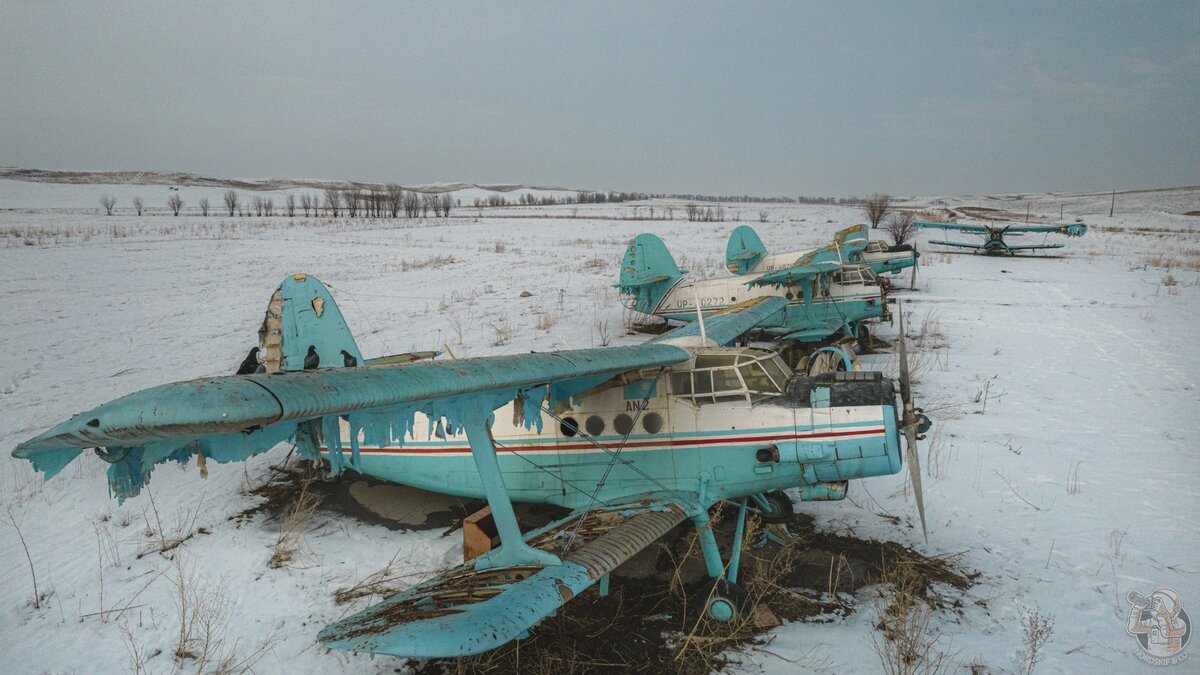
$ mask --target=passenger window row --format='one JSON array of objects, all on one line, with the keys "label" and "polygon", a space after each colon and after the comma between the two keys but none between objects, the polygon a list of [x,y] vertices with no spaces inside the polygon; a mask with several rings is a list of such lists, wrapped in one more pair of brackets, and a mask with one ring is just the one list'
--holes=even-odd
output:
[{"label": "passenger window row", "polygon": [[[599,415],[592,415],[586,418],[582,430],[574,417],[563,417],[560,424],[560,433],[565,437],[573,437],[584,431],[589,436],[602,436],[606,429],[605,419]],[[661,432],[665,422],[658,413],[649,412],[642,415],[640,420],[642,429],[649,434],[657,434]],[[624,436],[633,432],[635,425],[633,417],[624,413],[620,413],[612,421],[614,433]]]}]

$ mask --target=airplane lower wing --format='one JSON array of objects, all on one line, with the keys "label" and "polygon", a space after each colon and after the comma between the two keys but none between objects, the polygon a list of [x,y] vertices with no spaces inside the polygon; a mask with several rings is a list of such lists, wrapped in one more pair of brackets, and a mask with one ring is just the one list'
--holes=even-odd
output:
[{"label": "airplane lower wing", "polygon": [[559,565],[526,565],[478,570],[469,562],[323,629],[317,639],[330,648],[418,658],[457,657],[491,650],[524,635],[529,629],[685,520],[685,506],[674,501],[649,498],[600,508],[577,510],[565,518],[525,536],[526,543],[561,558]]},{"label": "airplane lower wing", "polygon": [[1050,249],[1063,248],[1065,244],[1054,243],[1056,244],[1041,244],[1019,245],[1007,245],[1007,249],[1010,251],[1033,250],[1038,249]]},{"label": "airplane lower wing", "polygon": [[981,249],[985,247],[981,244],[974,244],[959,242],[954,242],[942,240],[931,240],[927,243],[933,244],[958,247],[976,249]]},{"label": "airplane lower wing", "polygon": [[749,287],[770,285],[781,286],[789,286],[798,284],[804,280],[809,279],[821,273],[836,270],[841,266],[839,262],[830,261],[813,264],[800,264],[787,268],[766,273],[759,277],[752,279],[746,283]]},{"label": "airplane lower wing", "polygon": [[[785,298],[774,296],[767,296],[744,301],[719,311],[706,315],[704,319],[706,337],[717,345],[726,346],[734,342],[737,338],[786,308],[789,303]],[[650,342],[657,343],[690,336],[700,337],[700,325],[696,322],[692,322],[661,335]]]}]

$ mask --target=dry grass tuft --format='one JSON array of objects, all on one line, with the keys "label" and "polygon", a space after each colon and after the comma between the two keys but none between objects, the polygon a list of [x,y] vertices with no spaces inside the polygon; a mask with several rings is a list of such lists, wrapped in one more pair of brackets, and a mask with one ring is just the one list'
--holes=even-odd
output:
[{"label": "dry grass tuft", "polygon": [[269,567],[275,569],[292,565],[297,554],[304,549],[304,537],[314,512],[321,502],[322,497],[313,493],[310,488],[318,478],[316,471],[310,471],[300,481],[300,490],[293,501],[285,511],[281,520],[280,532],[268,563]]}]

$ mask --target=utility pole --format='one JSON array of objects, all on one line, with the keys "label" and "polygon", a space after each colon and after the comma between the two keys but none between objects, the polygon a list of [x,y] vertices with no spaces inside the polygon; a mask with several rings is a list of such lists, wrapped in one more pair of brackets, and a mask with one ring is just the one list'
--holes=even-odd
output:
[{"label": "utility pole", "polygon": [[1115,188],[1112,192],[1112,200],[1110,206],[1110,211],[1109,216],[1112,217],[1114,212],[1115,204]]},{"label": "utility pole", "polygon": [[1060,203],[1060,222],[1063,218],[1063,211],[1064,205]]},{"label": "utility pole", "polygon": [[1025,221],[1027,223],[1029,222],[1030,212],[1030,202],[1027,201],[1027,211]]}]

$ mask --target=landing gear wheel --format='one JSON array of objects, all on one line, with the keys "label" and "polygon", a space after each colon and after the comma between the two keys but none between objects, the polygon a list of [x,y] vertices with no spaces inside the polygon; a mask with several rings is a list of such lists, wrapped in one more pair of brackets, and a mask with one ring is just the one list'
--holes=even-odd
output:
[{"label": "landing gear wheel", "polygon": [[857,330],[858,334],[857,341],[860,348],[859,353],[865,354],[869,354],[873,352],[873,341],[868,328],[865,324],[859,323]]},{"label": "landing gear wheel", "polygon": [[783,491],[774,491],[763,495],[770,508],[761,511],[762,520],[769,524],[787,523],[792,517],[794,513],[793,503],[789,496]]},{"label": "landing gear wheel", "polygon": [[699,597],[700,602],[704,604],[704,614],[710,620],[727,623],[737,620],[739,616],[743,615],[748,605],[748,597],[745,591],[735,583],[723,578],[714,581],[706,586]]}]

